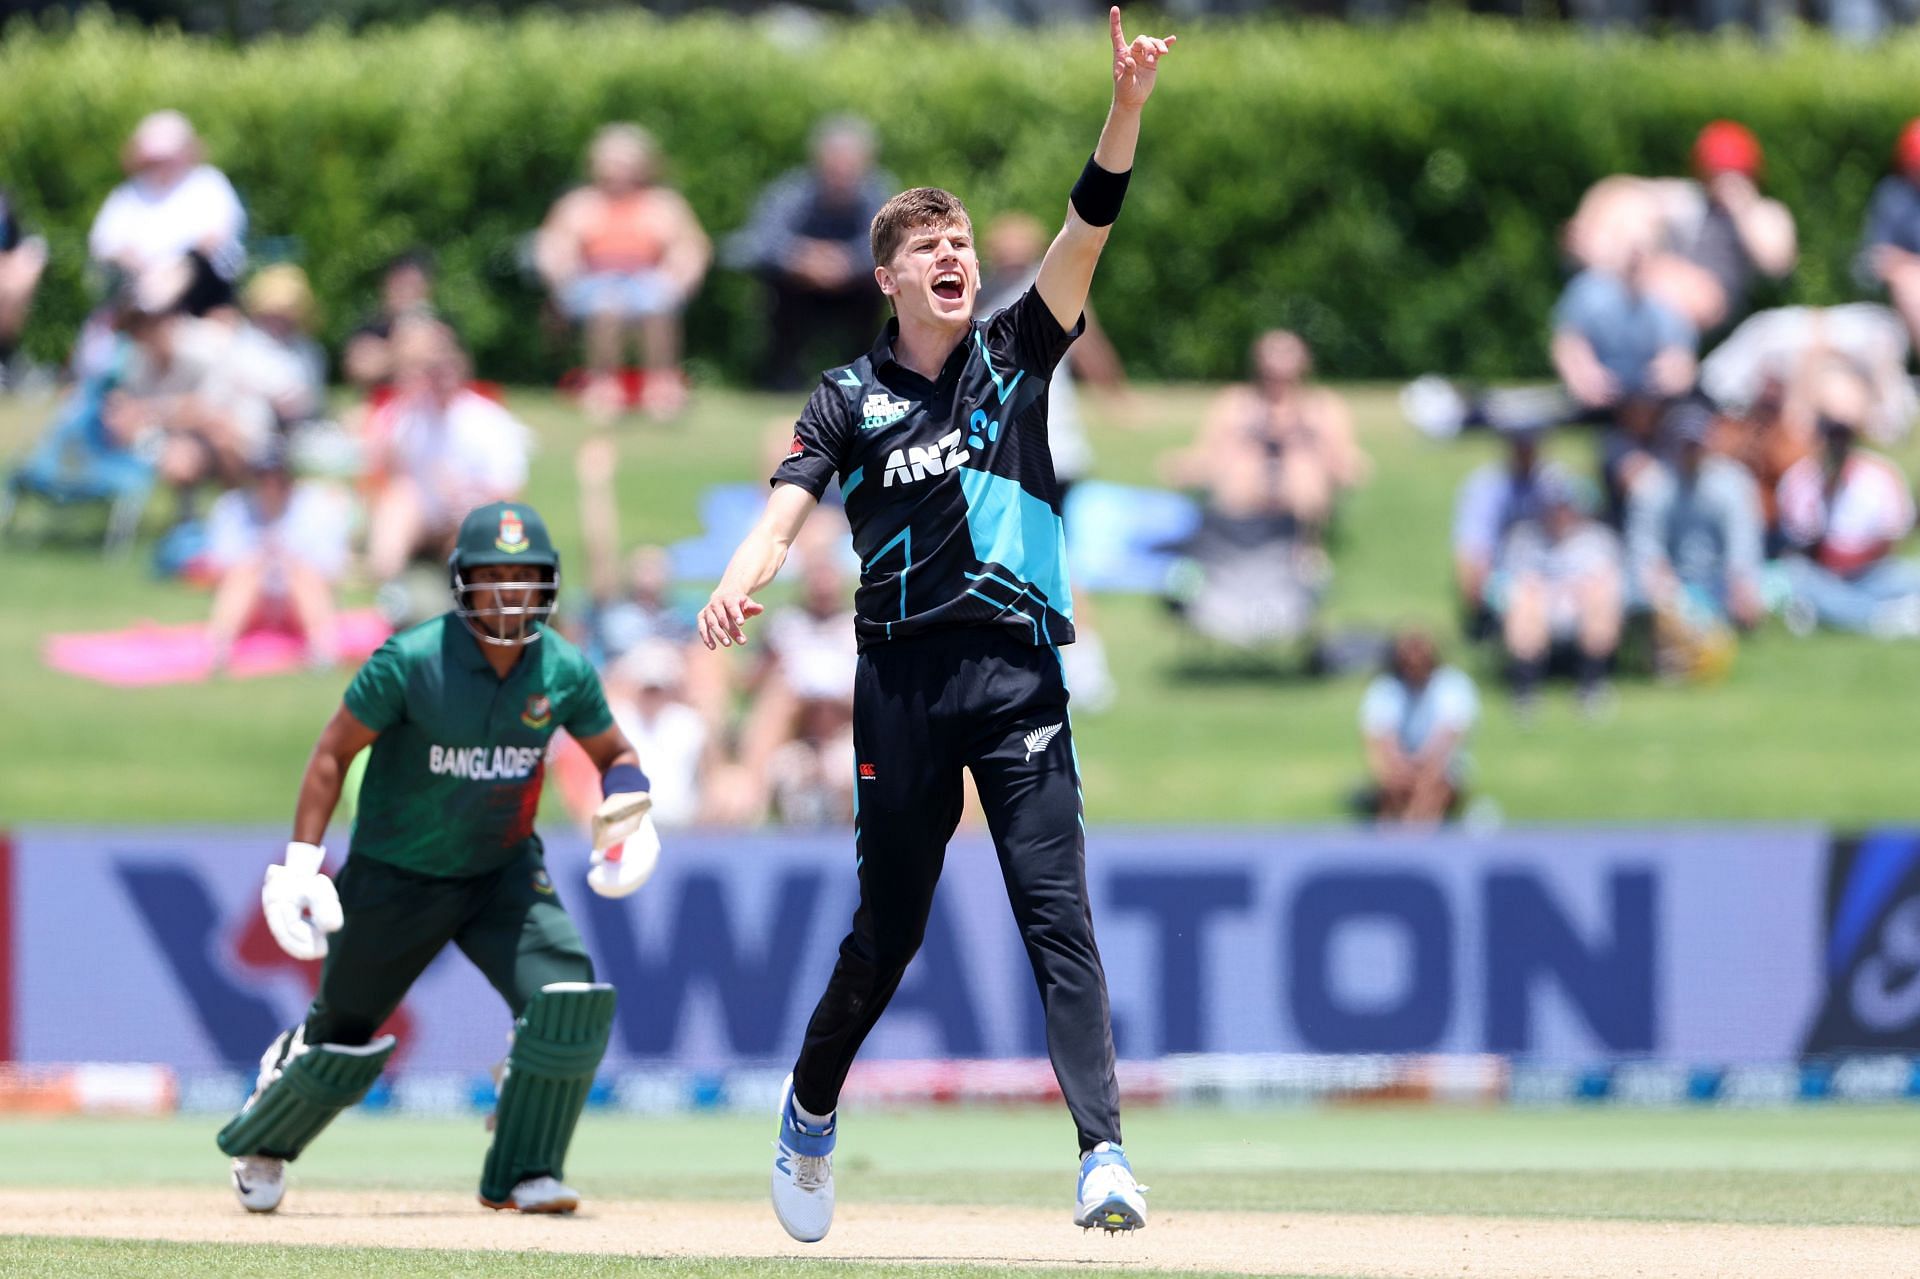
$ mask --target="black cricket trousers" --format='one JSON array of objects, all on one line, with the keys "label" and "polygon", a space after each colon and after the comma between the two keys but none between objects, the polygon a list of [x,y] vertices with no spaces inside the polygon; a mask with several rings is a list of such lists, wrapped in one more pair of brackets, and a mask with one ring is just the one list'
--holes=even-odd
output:
[{"label": "black cricket trousers", "polygon": [[795,1096],[801,1107],[818,1115],[832,1112],[857,1051],[897,989],[907,965],[921,944],[946,848],[962,813],[962,768],[970,769],[992,833],[1005,884],[1043,1003],[1049,1055],[1084,1151],[1121,1137],[1108,993],[1093,930],[1086,887],[1084,826],[1065,687],[1056,650],[1028,645],[998,628],[976,626],[873,645],[860,655],[855,688],[856,828],[859,904],[830,981],[810,1021],[795,1070]]}]

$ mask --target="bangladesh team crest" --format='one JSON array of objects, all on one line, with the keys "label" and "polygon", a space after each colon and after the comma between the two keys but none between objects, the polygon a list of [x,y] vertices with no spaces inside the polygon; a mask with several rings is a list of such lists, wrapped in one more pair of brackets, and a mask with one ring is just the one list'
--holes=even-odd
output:
[{"label": "bangladesh team crest", "polygon": [[555,891],[553,883],[547,870],[543,866],[533,871],[531,879],[534,890],[539,894],[551,896]]},{"label": "bangladesh team crest", "polygon": [[544,729],[551,723],[552,713],[550,700],[545,694],[536,694],[529,698],[520,718],[527,727],[534,729]]},{"label": "bangladesh team crest", "polygon": [[502,511],[498,532],[495,543],[496,548],[505,553],[520,553],[529,549],[530,543],[526,535],[524,524],[519,514],[511,508]]}]

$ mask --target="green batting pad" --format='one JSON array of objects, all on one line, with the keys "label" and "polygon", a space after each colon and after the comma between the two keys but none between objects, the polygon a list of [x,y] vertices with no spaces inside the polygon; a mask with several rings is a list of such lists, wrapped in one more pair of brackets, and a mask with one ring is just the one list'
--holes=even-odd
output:
[{"label": "green batting pad", "polygon": [[536,994],[515,1026],[515,1036],[500,1089],[494,1136],[483,1167],[480,1197],[490,1203],[503,1203],[518,1182],[541,1174],[562,1178],[566,1152],[612,1030],[617,992],[608,984],[554,983]]},{"label": "green batting pad", "polygon": [[231,1156],[263,1155],[292,1160],[343,1110],[361,1100],[380,1074],[395,1046],[394,1037],[387,1034],[364,1046],[314,1045],[297,1054],[221,1131],[216,1141],[221,1150]]}]

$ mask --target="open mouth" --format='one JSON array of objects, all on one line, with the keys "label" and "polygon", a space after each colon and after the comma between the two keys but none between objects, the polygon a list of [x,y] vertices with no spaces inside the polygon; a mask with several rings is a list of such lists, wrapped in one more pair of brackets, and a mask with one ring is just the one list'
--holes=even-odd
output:
[{"label": "open mouth", "polygon": [[965,290],[963,278],[957,271],[946,271],[937,275],[933,282],[932,289],[935,296],[947,301],[958,301],[964,298]]}]

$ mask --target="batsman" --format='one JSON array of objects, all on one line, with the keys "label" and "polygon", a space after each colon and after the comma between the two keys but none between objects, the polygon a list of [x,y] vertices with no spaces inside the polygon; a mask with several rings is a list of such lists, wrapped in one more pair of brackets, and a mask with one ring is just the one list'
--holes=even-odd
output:
[{"label": "batsman", "polygon": [[[566,1153],[612,1027],[616,991],[596,981],[580,936],[556,895],[534,827],[550,737],[564,727],[600,769],[605,799],[595,816],[589,886],[602,896],[622,897],[645,883],[659,855],[648,784],[633,748],[614,723],[596,674],[579,650],[548,627],[560,584],[559,560],[542,519],[524,503],[494,503],[466,515],[448,566],[454,608],[388,639],[355,676],[307,763],[284,864],[269,866],[262,892],[264,915],[280,947],[299,960],[324,959],[319,987],[304,1021],[279,1035],[264,1054],[255,1092],[218,1136],[240,1204],[251,1212],[272,1212],[283,1199],[285,1169],[335,1116],[364,1097],[395,1048],[394,1037],[376,1033],[445,945],[456,944],[504,998],[515,1020],[478,1196],[486,1207],[540,1213],[571,1213],[580,1197],[561,1181]],[[346,861],[336,886],[323,872],[323,839],[351,760],[371,745]]]}]

